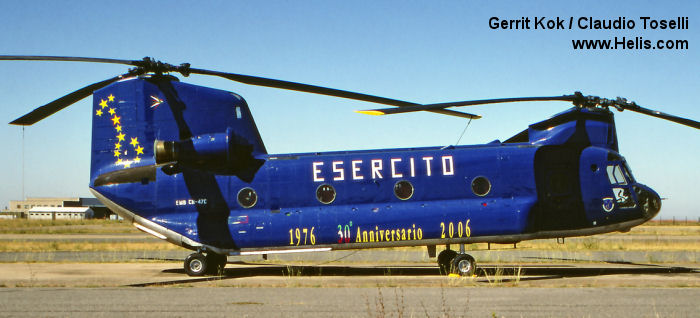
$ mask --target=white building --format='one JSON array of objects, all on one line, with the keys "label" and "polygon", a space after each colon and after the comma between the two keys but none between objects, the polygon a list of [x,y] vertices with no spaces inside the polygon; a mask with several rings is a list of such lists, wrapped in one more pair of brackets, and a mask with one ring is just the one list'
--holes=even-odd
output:
[{"label": "white building", "polygon": [[91,219],[94,215],[94,211],[89,207],[34,207],[29,210],[27,215],[28,219],[44,219],[48,220],[67,219]]},{"label": "white building", "polygon": [[[75,218],[78,216],[70,213],[83,213],[82,210],[78,211],[67,211],[61,212],[59,208],[91,208],[92,214],[88,213],[85,217],[90,218],[107,218],[113,213],[107,209],[104,205],[94,198],[62,197],[30,197],[25,200],[11,200],[8,208],[0,212],[0,219],[29,218],[29,211],[35,208],[48,208],[50,211],[42,210],[34,214],[33,219],[41,218],[45,219],[64,218]],[[59,213],[55,215],[46,215],[52,211]]]}]

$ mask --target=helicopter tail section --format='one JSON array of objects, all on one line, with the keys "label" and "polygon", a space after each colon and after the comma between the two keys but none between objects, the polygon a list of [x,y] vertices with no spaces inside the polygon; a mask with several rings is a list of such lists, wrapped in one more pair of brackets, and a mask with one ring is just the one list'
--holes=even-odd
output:
[{"label": "helicopter tail section", "polygon": [[[150,78],[134,78],[120,81],[94,93],[93,111],[91,177],[94,185],[103,185],[107,182],[118,183],[142,181],[138,176],[143,176],[149,180],[155,176],[146,168],[132,170],[136,168],[168,165],[169,173],[175,173],[187,168],[203,170],[218,174],[234,174],[250,182],[262,162],[257,157],[267,152],[245,100],[233,93],[179,82],[170,77],[154,77]],[[107,174],[111,178],[107,181],[98,178]]]},{"label": "helicopter tail section", "polygon": [[245,100],[234,93],[179,82],[175,78],[161,75],[146,78],[138,77],[120,81],[94,92],[92,136],[91,187],[96,196],[125,218],[144,228],[159,234],[176,244],[191,247],[197,244],[226,248],[236,247],[226,225],[229,212],[226,182],[220,182],[220,176],[236,176],[244,182],[252,182],[264,161],[266,150]]}]

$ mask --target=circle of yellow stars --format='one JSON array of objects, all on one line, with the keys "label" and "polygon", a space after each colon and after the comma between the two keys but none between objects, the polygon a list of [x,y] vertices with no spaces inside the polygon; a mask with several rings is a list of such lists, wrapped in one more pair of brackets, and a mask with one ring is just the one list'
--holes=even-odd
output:
[{"label": "circle of yellow stars", "polygon": [[[128,138],[131,141],[127,141],[127,135],[122,131],[123,129],[121,122],[121,117],[117,116],[116,107],[109,104],[115,102],[115,96],[111,93],[106,100],[101,98],[99,105],[100,106],[96,111],[96,116],[101,117],[107,113],[115,129],[116,144],[115,142],[113,153],[116,159],[115,164],[124,166],[124,168],[129,168],[133,162],[135,165],[141,161],[140,155],[143,155],[144,148],[139,144],[138,137]],[[121,157],[127,155],[129,148],[133,149],[136,154],[136,156],[131,160]]]}]

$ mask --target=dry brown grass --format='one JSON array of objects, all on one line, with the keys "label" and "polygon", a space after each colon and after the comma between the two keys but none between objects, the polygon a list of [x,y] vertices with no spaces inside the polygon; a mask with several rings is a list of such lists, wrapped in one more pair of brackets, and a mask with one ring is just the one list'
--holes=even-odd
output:
[{"label": "dry brown grass", "polygon": [[108,242],[62,241],[21,241],[0,241],[0,252],[45,252],[68,251],[113,251],[117,252],[128,251],[145,251],[168,250],[179,250],[183,248],[164,241],[144,242]]},{"label": "dry brown grass", "polygon": [[[700,245],[692,237],[700,237],[700,224],[686,225],[660,225],[656,223],[649,223],[639,226],[626,233],[612,233],[580,238],[567,238],[564,244],[558,244],[555,239],[524,241],[516,246],[523,249],[577,251],[585,250],[596,251],[700,251]],[[36,220],[17,219],[19,220],[0,220],[0,234],[33,234],[40,235],[63,234],[118,234],[141,233],[128,222],[105,220]],[[101,242],[79,241],[62,241],[0,241],[0,252],[66,251],[106,251],[167,250],[180,248],[165,242],[160,241],[148,242]],[[487,250],[487,243],[468,244],[468,250]],[[387,250],[424,250],[423,246],[413,247],[387,248]],[[491,249],[510,249],[512,245],[491,244]]]},{"label": "dry brown grass", "polygon": [[140,233],[130,223],[118,221],[97,219],[87,220],[38,220],[16,219],[10,220],[0,220],[0,234],[103,234]]}]

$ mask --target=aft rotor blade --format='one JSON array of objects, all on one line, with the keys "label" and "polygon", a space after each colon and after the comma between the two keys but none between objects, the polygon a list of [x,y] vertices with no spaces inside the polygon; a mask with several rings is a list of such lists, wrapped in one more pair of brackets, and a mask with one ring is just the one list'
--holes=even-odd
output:
[{"label": "aft rotor blade", "polygon": [[35,56],[13,55],[0,55],[0,60],[32,61],[60,61],[83,62],[95,62],[100,63],[123,64],[128,65],[135,66],[138,61],[117,59],[98,58],[84,57],[51,56]]},{"label": "aft rotor blade", "polygon": [[9,123],[15,125],[22,125],[26,126],[31,125],[49,116],[86,97],[91,95],[94,91],[104,87],[121,79],[128,74],[124,74],[96,83],[87,86],[73,92],[36,109],[25,115]]},{"label": "aft rotor blade", "polygon": [[476,100],[441,103],[410,106],[399,108],[391,108],[367,110],[362,110],[357,112],[370,115],[384,115],[420,111],[431,111],[443,109],[449,107],[473,106],[478,105],[500,103],[533,101],[573,101],[577,97],[574,95],[565,95],[561,96],[541,97],[526,97],[506,98],[492,99]]},{"label": "aft rotor blade", "polygon": [[[206,70],[202,69],[190,68],[189,73],[196,74],[217,76],[234,81],[246,84],[291,90],[350,99],[401,107],[418,106],[422,106],[420,104],[377,96],[359,93],[336,89],[306,84],[254,76],[214,71]],[[441,109],[436,109],[432,110],[427,110],[432,112],[472,119],[480,118],[480,116],[471,114]]]},{"label": "aft rotor blade", "polygon": [[698,129],[700,129],[700,122],[689,119],[668,114],[662,112],[649,109],[641,107],[635,104],[630,105],[621,105],[623,109],[632,111],[655,117],[667,120],[684,125]]}]

